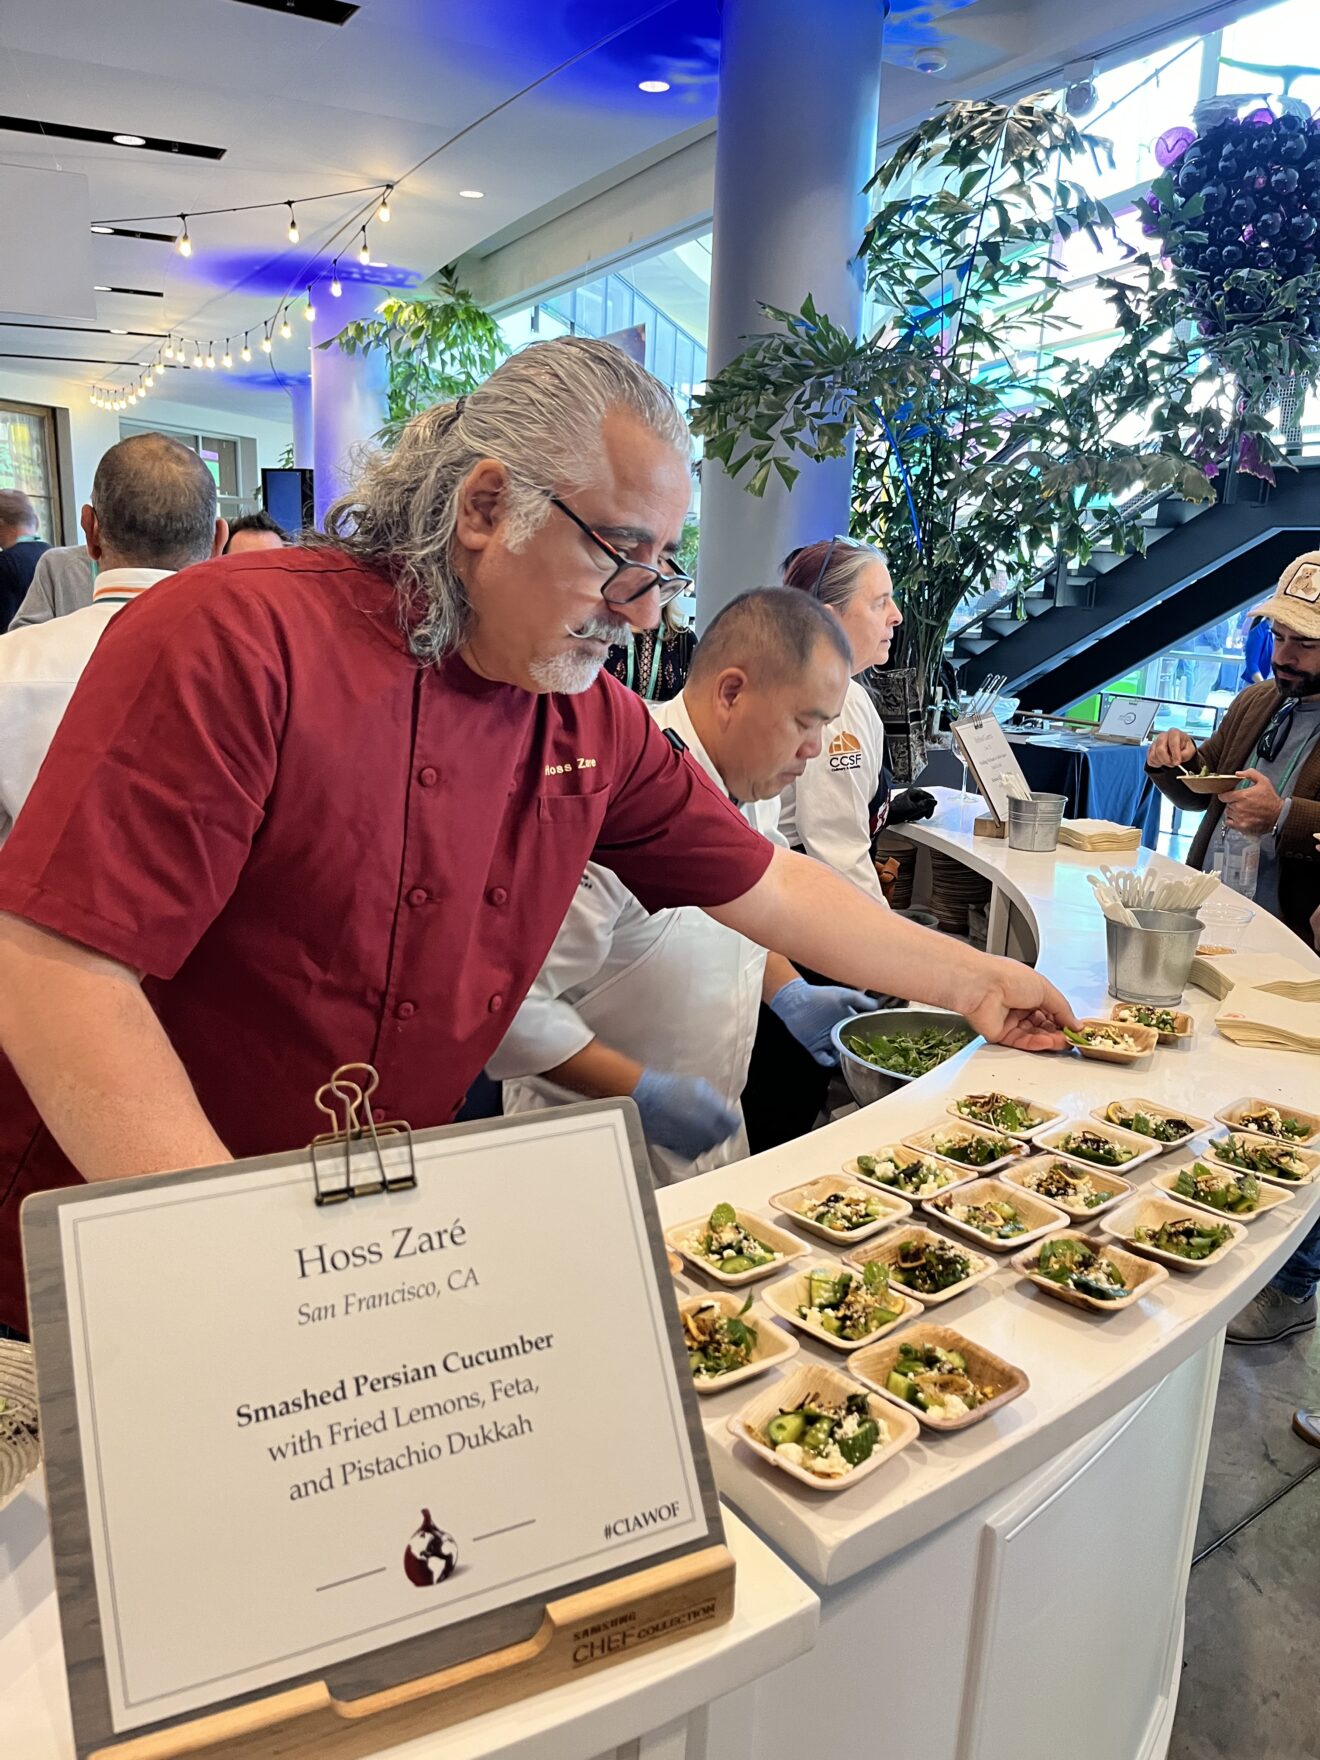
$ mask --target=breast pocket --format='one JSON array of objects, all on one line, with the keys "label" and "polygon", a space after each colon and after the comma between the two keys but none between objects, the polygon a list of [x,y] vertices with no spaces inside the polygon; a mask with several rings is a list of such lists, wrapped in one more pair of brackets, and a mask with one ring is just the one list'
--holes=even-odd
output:
[{"label": "breast pocket", "polygon": [[603,821],[609,801],[609,790],[603,786],[589,792],[537,796],[537,814],[540,824],[547,827],[562,826],[566,831],[590,829],[593,840]]}]

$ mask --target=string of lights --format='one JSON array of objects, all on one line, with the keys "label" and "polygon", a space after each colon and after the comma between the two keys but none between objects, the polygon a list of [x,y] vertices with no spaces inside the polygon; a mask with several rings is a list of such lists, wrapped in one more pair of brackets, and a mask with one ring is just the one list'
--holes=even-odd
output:
[{"label": "string of lights", "polygon": [[[365,267],[372,263],[367,226],[391,222],[390,199],[404,184],[452,146],[533,91],[667,8],[673,0],[659,0],[529,81],[454,132],[393,180],[311,197],[296,197],[208,210],[192,209],[168,215],[140,216],[94,224],[93,230],[106,231],[117,225],[176,219],[181,223],[174,247],[183,256],[192,256],[193,245],[188,225],[190,219],[268,209],[287,209],[290,218],[286,236],[292,244],[300,241],[296,207],[368,192],[374,198],[339,227],[319,252],[304,264],[289,283],[271,318],[261,321],[260,352],[270,355],[275,332],[286,340],[294,334],[288,320],[289,304],[299,286],[307,286],[306,320],[313,320],[312,289],[326,279],[323,265],[329,261],[328,287],[332,298],[343,295],[338,266],[344,251],[329,254],[340,239],[359,231],[358,263]],[[211,344],[205,356],[194,341],[192,359],[187,358],[183,337],[174,353],[172,335],[153,363],[143,370],[140,363],[123,363],[142,376],[129,393],[121,387],[92,387],[92,403],[120,410],[146,396],[167,360],[183,366],[214,368],[216,363]],[[246,364],[252,357],[249,339],[257,324],[246,332],[239,358]],[[462,188],[460,197],[479,200],[485,192]],[[227,339],[224,359],[230,353]]]}]

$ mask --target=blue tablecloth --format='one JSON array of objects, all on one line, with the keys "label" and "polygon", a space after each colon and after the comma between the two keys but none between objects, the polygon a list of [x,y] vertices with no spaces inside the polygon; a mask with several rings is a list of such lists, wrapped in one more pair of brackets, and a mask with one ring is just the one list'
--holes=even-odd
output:
[{"label": "blue tablecloth", "polygon": [[[1146,746],[1115,744],[1060,735],[1018,737],[1008,736],[1029,786],[1034,792],[1062,794],[1067,800],[1067,817],[1106,819],[1119,824],[1140,826],[1143,844],[1153,849],[1157,845],[1161,798],[1145,773]],[[918,785],[959,787],[963,768],[955,751],[933,751]]]}]

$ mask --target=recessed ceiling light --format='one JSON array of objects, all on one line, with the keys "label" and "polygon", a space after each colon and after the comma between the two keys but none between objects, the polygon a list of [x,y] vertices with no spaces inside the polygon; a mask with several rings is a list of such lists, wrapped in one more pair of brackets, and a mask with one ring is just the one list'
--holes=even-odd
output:
[{"label": "recessed ceiling light", "polygon": [[114,143],[137,146],[174,156],[196,157],[217,160],[225,156],[226,148],[159,137],[144,137],[114,133],[110,130],[90,128],[48,119],[0,115],[0,131],[26,133],[54,139],[106,144]]},{"label": "recessed ceiling light", "polygon": [[112,143],[127,147],[139,147],[146,145],[146,137],[132,134],[113,134]]},{"label": "recessed ceiling light", "polygon": [[92,224],[90,230],[94,233],[108,235],[112,233],[114,229],[111,226],[103,224]]},{"label": "recessed ceiling light", "polygon": [[110,333],[114,335],[126,335],[129,333],[126,329],[111,327]]},{"label": "recessed ceiling light", "polygon": [[476,189],[462,189],[458,193],[461,198],[468,199],[484,199],[484,192]]},{"label": "recessed ceiling light", "polygon": [[639,82],[638,89],[646,94],[661,94],[670,91],[670,82],[660,79],[648,79]]}]

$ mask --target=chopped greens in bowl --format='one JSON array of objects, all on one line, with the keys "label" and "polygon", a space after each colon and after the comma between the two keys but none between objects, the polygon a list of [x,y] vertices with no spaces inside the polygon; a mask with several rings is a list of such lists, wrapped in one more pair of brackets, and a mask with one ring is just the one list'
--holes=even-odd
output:
[{"label": "chopped greens in bowl", "polygon": [[1270,1105],[1252,1105],[1240,1109],[1234,1122],[1234,1128],[1291,1143],[1304,1142],[1312,1133],[1313,1127],[1306,1121]]},{"label": "chopped greens in bowl", "polygon": [[924,1075],[963,1049],[975,1035],[963,1028],[936,1029],[929,1028],[919,1031],[864,1035],[857,1031],[843,1031],[841,1041],[846,1049],[861,1060],[879,1069],[908,1078]]},{"label": "chopped greens in bowl", "polygon": [[959,1181],[959,1176],[954,1170],[937,1162],[918,1156],[900,1162],[893,1153],[881,1153],[857,1156],[853,1168],[859,1177],[893,1191],[907,1198],[925,1198]]},{"label": "chopped greens in bowl", "polygon": [[1041,1197],[1068,1206],[1090,1210],[1109,1202],[1114,1194],[1097,1189],[1089,1175],[1058,1160],[1039,1170],[1023,1174],[1022,1182]]},{"label": "chopped greens in bowl", "polygon": [[958,1203],[956,1192],[938,1205],[943,1214],[992,1240],[1001,1241],[1010,1240],[1027,1232],[1027,1226],[1018,1210],[1008,1202],[1001,1200],[991,1200],[979,1203]]},{"label": "chopped greens in bowl", "polygon": [[1048,1145],[1051,1149],[1061,1154],[1102,1167],[1121,1167],[1137,1158],[1139,1151],[1130,1145],[1118,1142],[1100,1131],[1081,1127],[1066,1131]]},{"label": "chopped greens in bowl", "polygon": [[951,1245],[942,1241],[916,1238],[902,1242],[889,1267],[891,1280],[918,1294],[932,1295],[941,1293],[970,1278],[974,1272],[971,1262],[966,1255]]},{"label": "chopped greens in bowl", "polygon": [[983,1135],[956,1131],[948,1132],[931,1132],[930,1137],[931,1153],[963,1166],[983,1168],[1009,1157],[1016,1157],[1023,1153],[1022,1145],[1017,1139],[994,1134]]},{"label": "chopped greens in bowl", "polygon": [[875,1195],[859,1190],[832,1192],[822,1197],[803,1199],[796,1214],[809,1221],[836,1234],[852,1234],[889,1214],[882,1200]]}]

